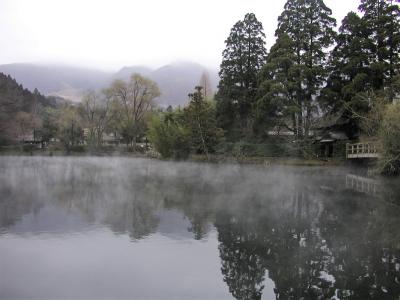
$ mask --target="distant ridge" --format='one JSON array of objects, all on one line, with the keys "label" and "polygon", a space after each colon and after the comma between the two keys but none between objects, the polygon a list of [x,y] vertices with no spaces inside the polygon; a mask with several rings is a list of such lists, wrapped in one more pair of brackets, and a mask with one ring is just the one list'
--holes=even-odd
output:
[{"label": "distant ridge", "polygon": [[215,91],[216,89],[218,78],[217,72],[210,70],[199,64],[191,62],[178,62],[165,65],[155,70],[145,66],[125,66],[115,73],[83,68],[66,66],[26,64],[21,63],[0,65],[0,72],[10,75],[25,87],[32,91],[36,88],[45,95],[50,95],[62,97],[75,102],[80,101],[82,93],[87,89],[100,90],[106,87],[115,79],[122,79],[127,80],[134,73],[138,73],[155,81],[159,85],[162,95],[157,99],[159,106],[166,107],[169,105],[176,106],[184,106],[188,101],[188,94],[193,91],[194,87],[199,84],[200,78],[203,72],[208,72],[211,86]]}]

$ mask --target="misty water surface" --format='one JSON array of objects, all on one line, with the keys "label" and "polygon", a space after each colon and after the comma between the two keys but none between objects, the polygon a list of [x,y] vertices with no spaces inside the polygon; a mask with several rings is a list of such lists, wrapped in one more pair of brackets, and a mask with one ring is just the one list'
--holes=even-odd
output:
[{"label": "misty water surface", "polygon": [[0,157],[0,299],[304,299],[398,299],[400,294],[400,225],[398,181],[369,180],[355,170],[340,168],[273,167],[179,163],[127,158],[74,158]]}]

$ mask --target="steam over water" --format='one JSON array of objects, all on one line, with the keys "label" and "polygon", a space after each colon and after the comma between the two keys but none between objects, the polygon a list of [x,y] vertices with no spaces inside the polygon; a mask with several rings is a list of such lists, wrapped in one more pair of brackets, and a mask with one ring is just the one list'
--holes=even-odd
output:
[{"label": "steam over water", "polygon": [[0,157],[0,299],[304,299],[398,299],[400,294],[400,197],[398,181],[372,180],[353,170],[344,168],[273,167],[179,163],[127,158],[74,158]]}]

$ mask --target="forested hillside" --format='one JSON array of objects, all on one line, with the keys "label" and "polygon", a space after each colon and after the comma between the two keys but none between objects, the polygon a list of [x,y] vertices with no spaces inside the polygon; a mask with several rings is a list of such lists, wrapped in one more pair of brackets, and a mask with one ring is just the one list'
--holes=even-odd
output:
[{"label": "forested hillside", "polygon": [[28,127],[32,128],[39,125],[40,121],[39,115],[44,107],[55,107],[57,104],[57,98],[48,98],[39,93],[36,88],[33,93],[16,82],[11,76],[0,73],[0,142],[4,143],[8,141],[15,140],[19,136],[25,134]]}]

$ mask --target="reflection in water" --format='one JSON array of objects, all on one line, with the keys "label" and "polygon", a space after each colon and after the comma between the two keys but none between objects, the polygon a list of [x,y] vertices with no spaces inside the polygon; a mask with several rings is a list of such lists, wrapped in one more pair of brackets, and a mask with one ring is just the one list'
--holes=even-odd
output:
[{"label": "reflection in water", "polygon": [[[34,249],[35,244],[31,239],[47,235],[71,246],[70,234],[84,234],[84,241],[101,250],[119,244],[121,256],[113,257],[114,274],[98,272],[98,281],[114,282],[113,276],[129,265],[124,274],[128,277],[146,278],[145,273],[153,274],[152,285],[143,286],[130,282],[131,290],[124,283],[102,286],[114,298],[191,299],[260,299],[271,294],[278,299],[397,299],[400,295],[400,246],[398,190],[398,182],[365,180],[364,185],[354,181],[363,177],[348,174],[345,168],[266,168],[164,162],[136,159],[114,158],[22,158],[0,157],[0,253],[8,257],[12,241],[18,239]],[[9,286],[0,285],[0,298],[19,298],[25,296],[17,287],[19,260],[4,262],[9,268],[5,276]],[[106,236],[106,229],[112,231],[115,237],[128,237],[133,243],[120,245],[118,241],[110,237],[98,239],[99,232]],[[30,291],[46,297],[46,289],[35,286]],[[67,297],[92,295],[80,290],[71,296],[65,287]],[[80,248],[82,256],[90,259],[91,254]],[[99,262],[94,261],[90,268],[98,268]],[[73,277],[77,269],[68,269]],[[187,275],[190,269],[197,275]],[[57,291],[63,290],[61,281]],[[140,252],[141,247],[147,247],[146,251]],[[142,264],[146,260],[156,263]]]}]

